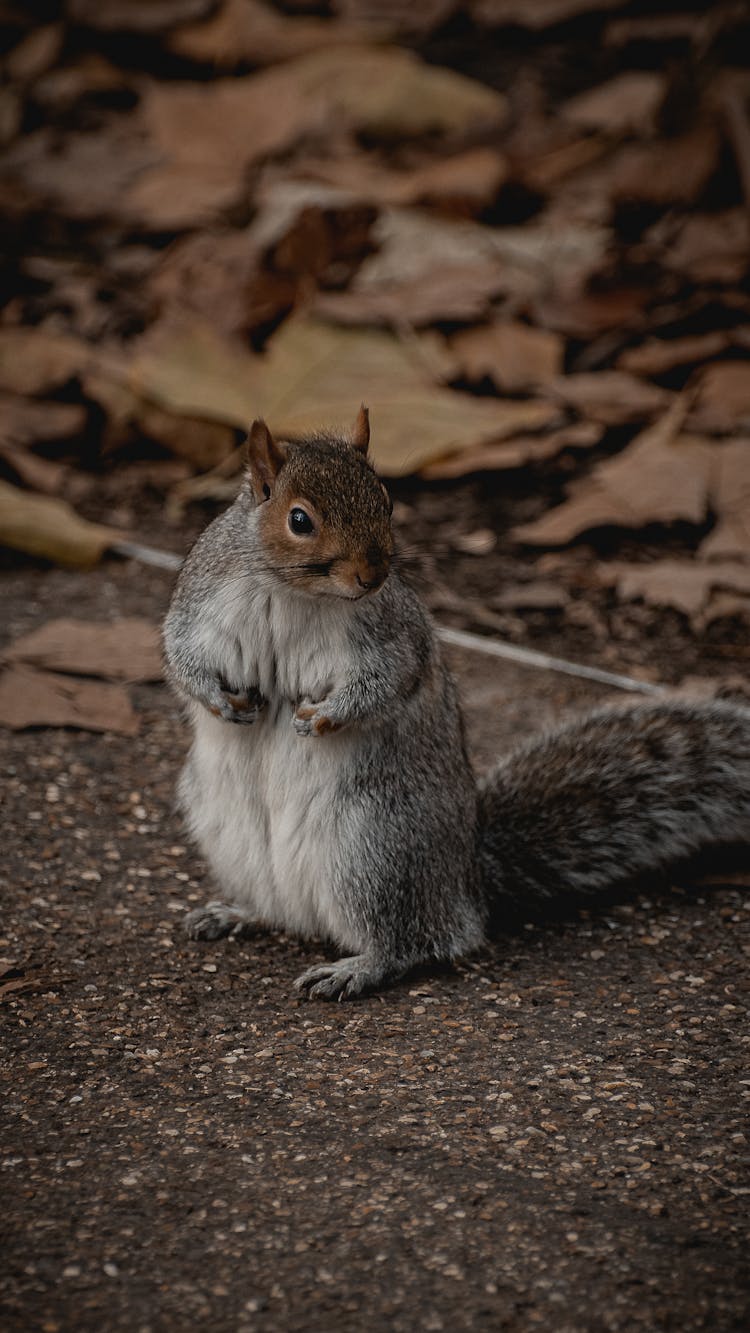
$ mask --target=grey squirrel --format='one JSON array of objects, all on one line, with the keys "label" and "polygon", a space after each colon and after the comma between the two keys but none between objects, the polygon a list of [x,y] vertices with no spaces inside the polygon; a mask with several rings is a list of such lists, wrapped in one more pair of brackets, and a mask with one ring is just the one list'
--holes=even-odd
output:
[{"label": "grey squirrel", "polygon": [[349,999],[399,978],[417,965],[454,959],[478,948],[509,912],[515,917],[565,893],[591,894],[714,842],[750,842],[750,708],[738,703],[657,703],[602,709],[523,744],[478,783],[469,763],[454,683],[444,663],[427,610],[394,566],[389,497],[368,460],[369,420],[363,407],[349,436],[324,433],[292,442],[276,442],[263,421],[254,422],[248,439],[248,470],[238,497],[198,538],[180,573],[164,626],[169,677],[187,703],[194,739],[178,790],[187,821],[221,888],[223,898],[189,913],[185,926],[192,937],[206,940],[264,925],[331,941],[348,956],[310,968],[295,983],[309,997]]}]

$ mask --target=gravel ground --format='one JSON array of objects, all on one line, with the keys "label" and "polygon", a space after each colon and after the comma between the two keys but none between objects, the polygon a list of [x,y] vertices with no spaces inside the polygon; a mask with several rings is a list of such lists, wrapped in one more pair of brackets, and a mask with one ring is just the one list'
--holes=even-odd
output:
[{"label": "gravel ground", "polygon": [[[364,1002],[331,1006],[302,1001],[290,984],[325,948],[279,936],[201,946],[182,938],[181,914],[212,890],[172,811],[172,790],[187,740],[174,703],[163,686],[133,691],[143,724],[136,740],[52,730],[8,737],[0,930],[3,1100],[1,1294],[4,1330],[129,1330],[487,1329],[724,1331],[748,1328],[747,972],[750,902],[738,876],[710,889],[686,885],[544,929],[526,929],[452,971],[417,977]],[[93,619],[128,613],[160,614],[169,591],[164,574],[109,563],[89,575],[27,569],[3,580],[10,636],[64,611]],[[455,655],[475,756],[483,763],[516,731],[603,695],[577,681]]]}]

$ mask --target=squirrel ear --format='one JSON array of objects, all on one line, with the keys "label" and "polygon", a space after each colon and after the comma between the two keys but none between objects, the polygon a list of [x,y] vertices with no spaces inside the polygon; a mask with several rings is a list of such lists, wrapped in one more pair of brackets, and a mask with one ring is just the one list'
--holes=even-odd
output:
[{"label": "squirrel ear", "polygon": [[363,403],[360,407],[356,420],[349,436],[350,442],[354,448],[366,454],[368,449],[370,437],[369,416],[368,408]]},{"label": "squirrel ear", "polygon": [[284,454],[274,440],[268,427],[263,419],[256,419],[251,426],[247,443],[247,466],[249,478],[254,492],[259,503],[269,498],[276,478],[285,460]]}]

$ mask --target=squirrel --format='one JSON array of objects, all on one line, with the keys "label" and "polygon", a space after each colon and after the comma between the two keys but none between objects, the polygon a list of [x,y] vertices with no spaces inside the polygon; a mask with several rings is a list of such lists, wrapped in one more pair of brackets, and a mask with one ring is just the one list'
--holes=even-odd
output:
[{"label": "squirrel", "polygon": [[194,738],[178,789],[188,824],[221,887],[223,897],[187,914],[189,936],[207,940],[273,926],[302,937],[325,937],[347,956],[308,969],[294,984],[311,998],[350,999],[394,981],[419,965],[451,961],[478,949],[505,921],[567,894],[591,895],[714,843],[750,842],[750,708],[738,702],[653,702],[602,708],[523,743],[479,782],[470,767],[455,685],[442,657],[428,610],[395,567],[389,495],[368,459],[369,418],[363,406],[352,430],[278,442],[261,419],[250,428],[246,474],[236,501],[204,530],[184,562],[166,619],[164,638],[169,678],[187,704]]}]

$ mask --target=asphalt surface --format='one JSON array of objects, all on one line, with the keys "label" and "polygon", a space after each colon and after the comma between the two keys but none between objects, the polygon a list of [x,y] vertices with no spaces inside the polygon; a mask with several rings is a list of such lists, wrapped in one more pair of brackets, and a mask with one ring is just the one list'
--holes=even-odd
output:
[{"label": "asphalt surface", "polygon": [[[687,885],[503,940],[454,970],[419,976],[364,1001],[334,1006],[304,1001],[291,989],[294,976],[327,953],[324,946],[273,935],[201,946],[181,935],[183,911],[212,895],[211,884],[172,810],[173,783],[188,739],[166,687],[134,690],[143,725],[135,740],[60,730],[0,735],[4,760],[0,1013],[3,1075],[0,1300],[3,1330],[220,1330],[415,1329],[724,1331],[748,1328],[748,954],[750,899],[739,875],[711,887]],[[515,734],[604,693],[565,678],[456,655],[474,753],[483,763]],[[29,570],[3,581],[9,636],[65,611],[97,620],[137,611],[158,618],[169,591],[165,574],[111,564],[89,575]]]}]

